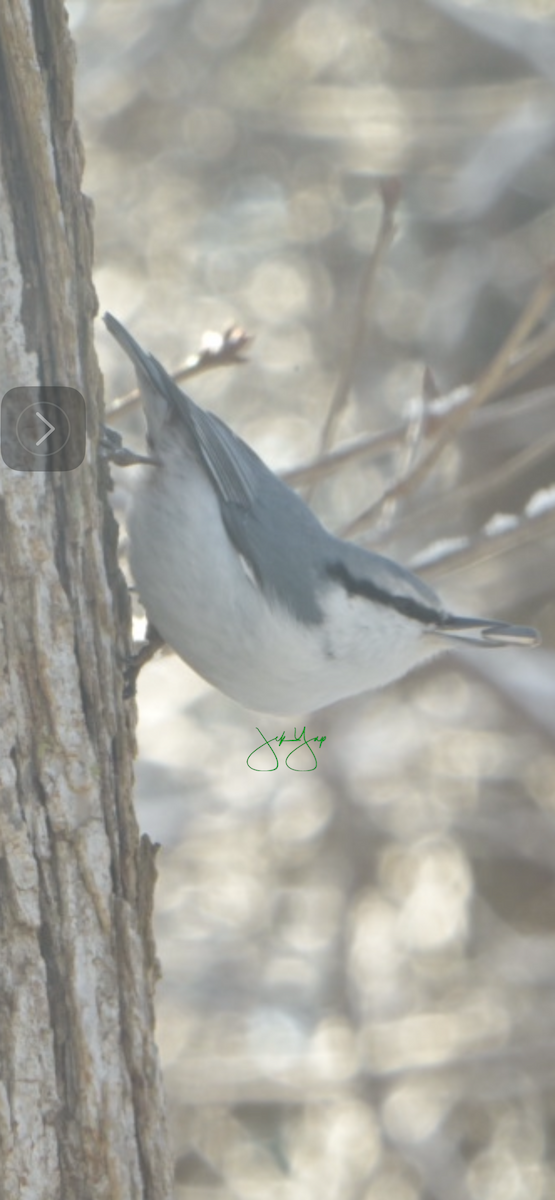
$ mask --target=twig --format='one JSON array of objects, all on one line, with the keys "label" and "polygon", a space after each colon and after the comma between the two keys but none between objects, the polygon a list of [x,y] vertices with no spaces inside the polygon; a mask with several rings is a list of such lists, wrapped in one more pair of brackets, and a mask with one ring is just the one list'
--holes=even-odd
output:
[{"label": "twig", "polygon": [[528,419],[548,405],[552,405],[555,399],[555,386],[551,385],[527,392],[521,392],[514,396],[496,401],[495,405],[489,405],[475,413],[473,419],[473,427],[478,430],[497,425],[501,420],[523,417]]},{"label": "twig", "polygon": [[[530,446],[514,455],[484,477],[480,476],[467,482],[419,507],[396,522],[395,535],[407,532],[415,524],[422,525],[426,523],[427,518],[436,514],[440,502],[443,517],[447,508],[458,507],[469,501],[477,499],[508,484],[520,476],[524,471],[537,464],[555,451],[555,432],[543,436]],[[370,539],[373,546],[377,545],[387,537],[387,531],[379,531]]]},{"label": "twig", "polygon": [[[172,373],[172,379],[177,383],[215,368],[232,363],[242,364],[247,361],[242,353],[254,339],[238,327],[232,327],[223,334],[208,332],[204,334],[199,351],[187,359],[183,367]],[[106,420],[114,421],[135,407],[140,398],[139,389],[135,388],[124,396],[113,401],[108,407],[105,414]]]},{"label": "twig", "polygon": [[529,341],[515,357],[504,378],[503,383],[503,389],[511,387],[543,363],[555,353],[555,325],[551,324],[533,339]]},{"label": "twig", "polygon": [[[408,474],[416,460],[418,452],[423,440],[426,423],[427,407],[425,393],[432,377],[426,371],[424,375],[421,397],[411,403],[413,417],[409,416],[406,427],[406,435],[403,446],[404,453],[399,456],[399,469],[402,475]],[[391,528],[396,513],[398,502],[398,497],[392,497],[384,506],[380,515],[381,521],[381,528],[385,531]]]},{"label": "twig", "polygon": [[342,531],[342,536],[352,537],[372,524],[387,502],[394,497],[405,497],[417,488],[429,473],[447,444],[460,430],[475,410],[494,394],[500,388],[509,364],[522,344],[536,326],[548,307],[555,291],[555,264],[550,264],[528,304],[498,352],[477,382],[466,402],[458,406],[447,415],[435,441],[420,461],[402,477],[385,489],[381,497],[346,527]]},{"label": "twig", "polygon": [[360,457],[382,455],[392,450],[403,441],[406,436],[407,423],[404,422],[378,434],[366,435],[326,453],[307,463],[280,473],[280,478],[294,488],[310,482],[316,482]]},{"label": "twig", "polygon": [[320,438],[319,453],[325,451],[329,445],[340,414],[345,406],[351,388],[353,371],[364,337],[366,326],[366,305],[379,269],[390,246],[395,232],[394,214],[399,200],[400,188],[397,180],[388,180],[381,183],[382,212],[380,226],[374,248],[367,260],[360,279],[355,308],[356,315],[352,335],[347,347],[343,363]]},{"label": "twig", "polygon": [[[317,481],[363,457],[375,457],[392,451],[404,441],[409,420],[405,419],[397,425],[379,433],[362,435],[308,462],[281,473],[280,477],[292,487],[299,487],[313,480]],[[476,411],[471,419],[477,428],[484,428],[503,420],[527,416],[544,407],[555,398],[554,387],[546,387],[498,401],[495,405]],[[445,419],[445,406],[465,402],[471,390],[458,388],[449,394],[437,397],[426,407],[423,434],[429,436],[440,427]],[[543,333],[531,343],[530,366],[528,368],[528,352],[525,348],[516,365],[522,368],[518,378],[523,377],[534,365],[534,348],[545,338]],[[512,368],[503,382],[503,390],[512,380]],[[555,342],[555,326],[546,331]],[[411,514],[401,520],[402,527],[405,521],[411,522],[413,518]],[[548,347],[544,341],[544,350]]]},{"label": "twig", "polygon": [[420,576],[433,580],[503,553],[513,550],[538,538],[550,535],[555,531],[555,509],[551,508],[534,516],[522,516],[509,528],[490,534],[483,531],[473,537],[465,539],[465,545],[460,545],[461,539],[455,539],[459,544],[451,549],[447,546],[445,550],[435,555],[432,561],[420,563],[417,559],[411,564],[411,568]]}]

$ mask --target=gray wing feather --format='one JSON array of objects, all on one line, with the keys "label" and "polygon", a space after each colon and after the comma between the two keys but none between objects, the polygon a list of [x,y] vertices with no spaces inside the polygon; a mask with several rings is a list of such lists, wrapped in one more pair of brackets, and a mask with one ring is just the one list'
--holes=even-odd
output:
[{"label": "gray wing feather", "polygon": [[329,557],[327,563],[328,575],[340,582],[350,594],[364,596],[371,601],[393,608],[411,618],[418,620],[425,625],[435,625],[447,615],[442,602],[435,592],[418,577],[391,559],[343,540],[329,536]]},{"label": "gray wing feather", "polygon": [[[319,623],[324,618],[317,598],[322,580],[315,566],[323,557],[322,546],[329,536],[299,496],[277,478],[250,447],[216,416],[199,408],[176,384],[155,357],[145,352],[128,332],[112,315],[107,313],[104,318],[107,327],[134,363],[147,409],[152,404],[159,405],[160,395],[165,403],[165,421],[177,418],[180,428],[187,434],[191,448],[209,476],[219,501],[222,518],[231,541],[252,569],[259,585],[269,597],[275,597],[299,619],[307,623]],[[159,411],[155,423],[148,422],[154,452],[162,421]]]},{"label": "gray wing feather", "polygon": [[179,418],[187,431],[199,458],[210,474],[212,481],[222,500],[246,507],[253,503],[256,491],[256,466],[262,462],[251,449],[214,415],[201,409],[177,385],[162,365],[152,354],[145,352],[120,322],[111,313],[105,313],[104,320],[107,328],[131,359],[138,373],[140,385],[149,384],[145,401],[147,407],[152,403],[151,390],[165,401],[163,413],[166,419],[173,414]]},{"label": "gray wing feather", "polygon": [[154,356],[144,351],[117,319],[107,312],[104,318],[107,327],[135,365],[147,413],[149,434],[154,450],[162,427],[175,418],[213,485],[228,536],[249,565],[261,589],[306,624],[319,623],[324,619],[319,600],[327,582],[343,585],[348,594],[363,596],[420,622],[428,631],[485,645],[537,644],[539,638],[535,630],[494,621],[454,617],[448,614],[436,593],[416,576],[392,560],[330,535],[302,500],[267,467],[256,453],[216,416],[198,407],[178,386]]}]

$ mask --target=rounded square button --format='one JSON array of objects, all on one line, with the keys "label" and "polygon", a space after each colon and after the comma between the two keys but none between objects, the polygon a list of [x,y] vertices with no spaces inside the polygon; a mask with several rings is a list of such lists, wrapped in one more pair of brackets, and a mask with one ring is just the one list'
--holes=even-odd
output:
[{"label": "rounded square button", "polygon": [[84,398],[76,389],[60,385],[13,387],[3,396],[0,417],[0,449],[3,461],[10,468],[21,471],[69,471],[79,466],[84,459],[86,436],[86,410]]}]

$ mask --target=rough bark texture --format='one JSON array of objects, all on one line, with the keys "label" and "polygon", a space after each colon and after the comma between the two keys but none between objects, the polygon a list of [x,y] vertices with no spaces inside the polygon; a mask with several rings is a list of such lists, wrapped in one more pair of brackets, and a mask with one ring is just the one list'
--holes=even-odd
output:
[{"label": "rough bark texture", "polygon": [[115,525],[105,498],[106,474],[95,456],[102,387],[92,342],[92,212],[81,192],[82,148],[73,117],[73,49],[61,0],[8,0],[0,6],[0,374],[2,394],[15,385],[63,383],[78,388],[86,398],[88,435],[85,462],[73,472],[22,474],[0,466],[0,1200],[163,1198],[172,1194],[161,1082],[153,1034],[153,993],[156,971],[150,927],[154,871],[152,846],[140,842],[131,801],[135,714],[133,702],[124,702],[120,663],[127,650],[128,605],[125,586],[117,566]]}]

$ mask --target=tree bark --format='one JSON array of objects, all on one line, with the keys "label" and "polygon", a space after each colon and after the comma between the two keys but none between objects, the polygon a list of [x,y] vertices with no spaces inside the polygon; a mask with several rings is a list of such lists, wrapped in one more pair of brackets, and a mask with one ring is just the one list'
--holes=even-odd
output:
[{"label": "tree bark", "polygon": [[132,803],[135,705],[123,699],[122,663],[128,651],[129,599],[117,562],[117,530],[106,499],[107,473],[96,453],[103,390],[92,341],[95,296],[91,280],[93,212],[80,191],[83,153],[73,114],[73,49],[61,0],[11,0],[0,5],[0,393],[14,386],[60,383],[77,388],[86,399],[87,449],[82,465],[73,471],[21,472],[0,466],[0,1200],[115,1200],[142,1197],[158,1200],[172,1195],[160,1072],[153,1037],[156,965],[150,928],[154,877],[153,847],[138,834]]}]

